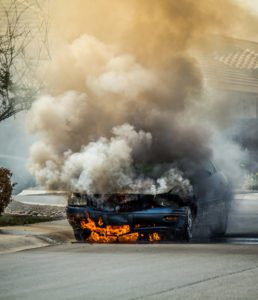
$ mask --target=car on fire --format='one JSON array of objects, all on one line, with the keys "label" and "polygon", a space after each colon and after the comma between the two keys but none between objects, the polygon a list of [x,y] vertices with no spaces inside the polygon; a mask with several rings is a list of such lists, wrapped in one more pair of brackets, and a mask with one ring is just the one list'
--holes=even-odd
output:
[{"label": "car on fire", "polygon": [[[148,240],[153,241],[162,239],[166,240],[171,239],[190,241],[194,235],[195,237],[205,235],[214,236],[223,235],[226,231],[231,195],[230,185],[225,175],[215,168],[214,164],[210,161],[205,161],[189,175],[189,179],[193,187],[193,194],[186,197],[182,197],[172,189],[164,193],[153,194],[151,193],[130,193],[100,194],[70,193],[68,200],[68,204],[66,210],[69,223],[73,228],[75,237],[77,241],[100,241],[104,242],[113,241]],[[166,164],[166,168],[169,168],[169,164]]]}]

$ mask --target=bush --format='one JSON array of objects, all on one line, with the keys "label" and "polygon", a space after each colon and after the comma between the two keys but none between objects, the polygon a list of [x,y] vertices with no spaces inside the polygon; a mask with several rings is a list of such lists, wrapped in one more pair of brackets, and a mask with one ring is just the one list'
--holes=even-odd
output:
[{"label": "bush", "polygon": [[258,173],[253,174],[249,175],[248,175],[245,180],[244,184],[244,188],[252,190],[258,190]]},{"label": "bush", "polygon": [[13,186],[15,186],[11,183],[11,179],[12,173],[8,169],[0,167],[0,216],[4,211],[4,210],[8,205],[12,199],[12,194]]}]

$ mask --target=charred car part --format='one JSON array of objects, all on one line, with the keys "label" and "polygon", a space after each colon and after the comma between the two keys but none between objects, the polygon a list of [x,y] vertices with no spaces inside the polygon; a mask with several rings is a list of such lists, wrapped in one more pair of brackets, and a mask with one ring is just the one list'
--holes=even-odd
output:
[{"label": "charred car part", "polygon": [[[114,194],[100,194],[88,195],[84,193],[71,193],[68,200],[67,215],[69,222],[73,228],[75,237],[78,241],[106,242],[123,241],[133,241],[147,238],[150,241],[156,241],[162,239],[178,239],[187,241],[191,240],[192,236],[199,237],[204,237],[222,235],[226,232],[229,207],[230,207],[231,193],[230,185],[225,175],[218,171],[209,160],[197,168],[189,176],[191,182],[193,186],[193,194],[186,196],[179,195],[171,190],[170,192],[158,194],[133,194],[128,193]],[[129,237],[127,240],[125,236]]]},{"label": "charred car part", "polygon": [[[177,195],[168,193],[155,195],[128,194],[96,195],[89,195],[76,193],[72,193],[69,197],[68,202],[67,213],[68,219],[74,230],[76,239],[81,240],[99,241],[100,240],[108,241],[107,235],[111,236],[115,236],[115,230],[123,230],[127,226],[124,234],[117,234],[115,240],[121,240],[122,235],[130,235],[135,234],[129,239],[122,239],[124,241],[135,241],[136,233],[139,239],[148,237],[149,241],[155,241],[166,235],[169,238],[174,237],[186,240],[190,240],[192,236],[192,223],[196,213],[196,206],[194,197],[182,199]],[[95,239],[92,236],[92,232],[98,235]],[[106,237],[101,239],[101,235]]]}]

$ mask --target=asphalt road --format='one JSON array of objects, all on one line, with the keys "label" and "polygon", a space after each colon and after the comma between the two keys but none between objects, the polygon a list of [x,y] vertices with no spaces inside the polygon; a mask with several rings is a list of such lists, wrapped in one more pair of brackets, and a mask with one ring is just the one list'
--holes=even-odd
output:
[{"label": "asphalt road", "polygon": [[54,246],[8,254],[1,254],[0,259],[0,299],[38,299],[120,299],[258,299],[258,206],[257,195],[251,194],[243,194],[237,198],[231,213],[228,232],[229,238],[207,243],[177,244],[112,244],[108,245],[68,244]]},{"label": "asphalt road", "polygon": [[51,247],[2,255],[0,259],[0,299],[38,299],[120,299],[253,299],[257,299],[258,293],[258,247],[253,245],[214,244],[189,244],[113,245],[70,244]]}]

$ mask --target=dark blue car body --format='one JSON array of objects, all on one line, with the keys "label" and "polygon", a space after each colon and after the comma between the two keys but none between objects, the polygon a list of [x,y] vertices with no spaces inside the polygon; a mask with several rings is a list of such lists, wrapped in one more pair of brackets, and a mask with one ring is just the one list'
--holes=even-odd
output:
[{"label": "dark blue car body", "polygon": [[[118,204],[118,210],[114,203],[109,207],[99,207],[90,202],[86,204],[72,205],[68,199],[67,214],[69,222],[73,228],[77,240],[86,240],[88,235],[81,227],[81,221],[89,216],[96,223],[100,218],[103,222],[103,226],[110,225],[129,225],[131,232],[140,232],[144,233],[161,232],[165,233],[169,236],[186,240],[190,240],[193,234],[195,237],[204,236],[213,236],[222,235],[226,233],[228,215],[232,194],[230,185],[227,179],[223,173],[217,170],[211,162],[208,161],[193,174],[191,182],[193,186],[193,195],[187,199],[182,199],[178,194],[174,194],[170,191],[163,194],[151,195],[137,194],[139,195],[125,194],[124,197],[132,197],[133,201],[120,205],[125,202],[114,201]],[[90,197],[84,194],[78,194],[78,198]],[[114,198],[119,197],[119,195],[107,195]],[[98,195],[100,200],[106,196]],[[109,203],[105,197],[103,203]],[[159,199],[164,200],[164,203],[159,203]]]},{"label": "dark blue car body", "polygon": [[152,232],[165,232],[174,233],[179,232],[183,230],[187,220],[187,216],[188,208],[186,207],[177,208],[175,209],[167,207],[156,207],[142,210],[126,212],[109,212],[92,208],[88,206],[81,207],[71,206],[67,206],[67,216],[70,223],[74,228],[78,227],[81,220],[86,219],[88,215],[96,224],[101,217],[103,222],[103,226],[110,225],[118,226],[123,225],[130,225],[131,232],[151,233]]}]

